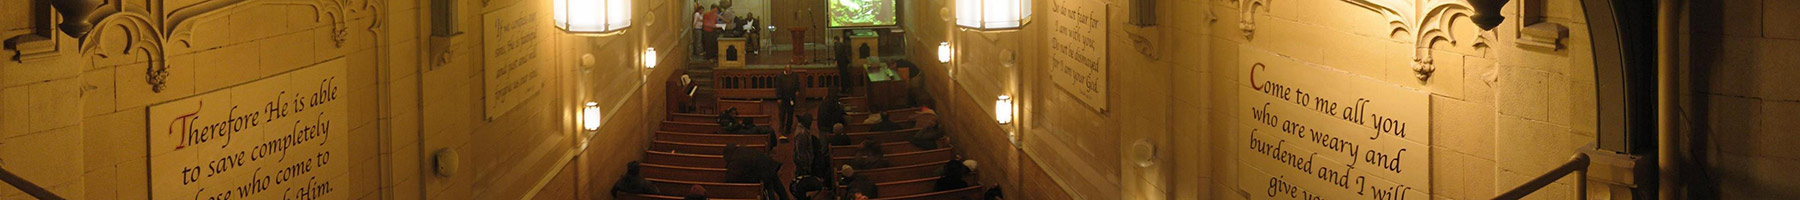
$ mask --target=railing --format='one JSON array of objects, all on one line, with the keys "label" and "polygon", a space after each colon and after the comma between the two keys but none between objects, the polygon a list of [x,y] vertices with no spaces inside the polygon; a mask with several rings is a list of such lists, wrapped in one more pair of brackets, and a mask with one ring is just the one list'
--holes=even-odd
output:
[{"label": "railing", "polygon": [[0,168],[0,180],[38,199],[47,200],[62,200],[63,198],[58,196],[42,187],[14,174],[7,170]]},{"label": "railing", "polygon": [[1519,199],[1540,189],[1571,173],[1575,174],[1576,200],[1585,200],[1587,195],[1587,169],[1590,163],[1590,157],[1585,153],[1576,153],[1569,161],[1550,171],[1493,198],[1497,200],[1510,200]]},{"label": "railing", "polygon": [[[727,99],[771,99],[776,98],[775,90],[778,78],[784,69],[718,69],[713,72],[715,81],[713,87],[717,97]],[[809,68],[807,69],[796,69],[793,73],[799,75],[802,88],[801,96],[807,98],[824,98],[831,88],[839,88],[839,77],[836,69],[825,69]],[[853,84],[864,84],[859,82],[853,82]],[[859,71],[851,74],[861,74]]]}]

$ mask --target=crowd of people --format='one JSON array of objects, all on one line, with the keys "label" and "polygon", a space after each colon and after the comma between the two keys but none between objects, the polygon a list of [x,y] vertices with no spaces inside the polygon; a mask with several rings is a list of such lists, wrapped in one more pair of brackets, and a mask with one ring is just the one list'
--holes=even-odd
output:
[{"label": "crowd of people", "polygon": [[[937,113],[928,107],[901,119],[878,112],[870,114],[866,121],[852,121],[847,118],[853,110],[877,110],[881,108],[855,108],[841,100],[856,89],[858,78],[865,77],[854,73],[849,43],[850,31],[835,34],[836,64],[840,87],[828,88],[824,98],[810,109],[802,108],[807,99],[802,96],[801,78],[790,66],[775,78],[776,104],[778,108],[775,119],[767,125],[757,125],[754,118],[742,117],[736,108],[720,108],[717,113],[718,134],[766,135],[769,139],[766,148],[752,148],[737,144],[726,144],[721,156],[725,161],[726,183],[758,183],[762,185],[762,199],[866,199],[882,197],[878,183],[860,171],[894,167],[888,160],[883,144],[889,142],[905,142],[922,150],[936,150],[946,133],[938,128]],[[714,5],[694,7],[695,56],[710,59],[719,59],[717,40],[721,37],[748,37],[748,41],[757,41],[758,19],[752,14],[741,16],[731,11],[729,1]],[[937,168],[939,179],[933,183],[937,191],[961,189],[974,185],[964,177],[976,173],[977,162],[958,157]],[[639,173],[639,162],[627,163],[626,173],[612,186],[613,197],[635,194],[660,194],[668,191],[660,191]],[[847,126],[854,124],[871,124],[867,131],[878,132],[911,131],[905,141],[884,141],[852,137]],[[792,162],[794,169],[792,177],[782,177],[779,172],[784,165],[773,157],[779,145],[792,143]],[[854,146],[849,162],[833,164],[833,146]],[[706,199],[705,186],[693,185],[685,194],[687,199]],[[751,44],[746,51],[756,53],[759,45]],[[910,126],[898,122],[904,120],[913,121]],[[878,62],[876,58],[869,58],[869,62]],[[791,182],[783,183],[784,178],[790,178]]]},{"label": "crowd of people", "polygon": [[745,38],[747,42],[745,51],[750,54],[759,54],[762,46],[756,41],[760,41],[762,21],[751,12],[741,16],[731,9],[729,2],[723,2],[705,7],[697,4],[693,8],[693,16],[692,29],[695,34],[691,48],[696,50],[691,54],[710,60],[718,58],[718,39],[722,37]]}]

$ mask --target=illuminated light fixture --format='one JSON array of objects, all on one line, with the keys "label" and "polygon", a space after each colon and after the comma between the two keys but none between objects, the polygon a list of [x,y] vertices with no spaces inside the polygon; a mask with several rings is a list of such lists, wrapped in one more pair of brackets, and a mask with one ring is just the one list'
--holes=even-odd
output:
[{"label": "illuminated light fixture", "polygon": [[938,56],[938,60],[942,63],[948,63],[952,57],[951,46],[946,42],[942,42],[938,48],[937,51]]},{"label": "illuminated light fixture", "polygon": [[1000,30],[1017,29],[1028,23],[1031,15],[1031,0],[956,0],[956,24],[962,27],[979,30]]},{"label": "illuminated light fixture", "polygon": [[656,51],[653,47],[651,48],[647,48],[643,55],[644,63],[646,68],[650,68],[652,69],[656,67],[657,63]]},{"label": "illuminated light fixture", "polygon": [[1000,95],[998,99],[995,104],[995,115],[997,122],[1003,125],[1012,124],[1014,112],[1012,104],[1012,97],[1005,95]]},{"label": "illuminated light fixture", "polygon": [[632,19],[632,0],[553,0],[553,15],[555,26],[565,32],[579,34],[606,34],[621,30],[630,26]]},{"label": "illuminated light fixture", "polygon": [[583,127],[588,131],[597,131],[601,123],[601,114],[600,109],[597,102],[587,102],[582,113]]}]

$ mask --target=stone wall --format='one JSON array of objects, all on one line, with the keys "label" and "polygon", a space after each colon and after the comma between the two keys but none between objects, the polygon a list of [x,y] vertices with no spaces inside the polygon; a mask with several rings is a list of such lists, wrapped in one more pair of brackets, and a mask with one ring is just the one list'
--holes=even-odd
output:
[{"label": "stone wall", "polygon": [[[601,38],[563,34],[543,23],[546,51],[539,69],[547,75],[540,91],[506,114],[487,119],[483,105],[483,60],[482,15],[507,6],[539,6],[548,11],[548,1],[504,0],[458,1],[461,36],[432,36],[430,1],[304,0],[272,1],[193,0],[110,0],[94,15],[100,26],[85,38],[72,38],[57,32],[39,32],[47,27],[32,20],[51,10],[32,6],[33,1],[1,2],[0,36],[22,44],[0,50],[8,58],[0,62],[0,135],[0,159],[5,168],[70,199],[150,199],[147,107],[237,86],[330,61],[348,63],[345,93],[349,121],[341,126],[348,134],[330,139],[349,141],[347,182],[333,190],[354,199],[505,199],[527,197],[571,199],[603,190],[623,171],[623,164],[642,154],[634,151],[575,151],[581,145],[626,149],[644,149],[649,128],[662,118],[662,83],[686,61],[684,21],[678,2],[638,0],[633,29]],[[582,101],[602,102],[608,117],[600,132],[581,132],[577,119]],[[458,151],[461,165],[452,177],[435,176],[433,155],[444,148]],[[641,51],[648,46],[660,49],[662,68],[644,69]],[[13,187],[0,187],[0,199],[23,198],[23,194]],[[590,53],[598,62],[583,66],[579,58]],[[51,36],[39,41],[33,35]]]},{"label": "stone wall", "polygon": [[[1000,162],[981,176],[988,184],[1006,187],[1015,198],[1164,199],[1245,199],[1264,188],[1239,188],[1240,117],[1237,94],[1245,80],[1237,74],[1253,55],[1240,55],[1240,49],[1257,49],[1285,58],[1428,94],[1431,119],[1430,191],[1420,191],[1436,199],[1484,199],[1542,173],[1573,155],[1578,147],[1594,141],[1594,78],[1585,22],[1578,1],[1514,1],[1502,10],[1508,20],[1492,31],[1481,31],[1468,21],[1468,6],[1427,14],[1447,3],[1331,0],[1274,1],[1246,0],[1156,0],[1159,25],[1141,28],[1125,24],[1129,1],[1101,1],[1108,4],[1108,112],[1095,112],[1049,83],[1043,61],[1049,58],[1044,45],[1049,8],[1061,1],[1035,1],[1035,21],[1022,30],[1005,32],[964,31],[952,27],[948,3],[914,3],[917,21],[909,26],[914,48],[947,41],[957,48],[958,59],[948,64],[924,64],[933,97],[953,121],[952,140],[972,159]],[[1009,93],[1021,102],[1023,149],[1010,149],[1005,130],[991,119],[993,97]],[[1565,37],[1549,38],[1560,45],[1546,48],[1523,43],[1519,29],[1529,23],[1551,22],[1568,28]],[[1131,144],[1142,139],[1158,146],[1158,163],[1144,168],[1132,164]],[[1535,199],[1563,199],[1573,196],[1572,180],[1565,179],[1529,197]],[[1422,81],[1414,70],[1415,60],[1428,60],[1435,69]],[[908,53],[915,60],[935,60],[935,49],[915,48]],[[1521,2],[1543,4],[1531,17],[1521,17]],[[1006,68],[1005,52],[1019,53],[1013,68]]]},{"label": "stone wall", "polygon": [[1691,2],[1688,31],[1684,38],[1688,44],[1688,67],[1681,78],[1684,86],[1683,125],[1691,135],[1683,144],[1695,154],[1685,155],[1696,165],[1686,171],[1691,179],[1690,195],[1699,199],[1764,199],[1792,197],[1800,193],[1787,188],[1800,187],[1794,178],[1800,176],[1790,169],[1800,167],[1800,160],[1792,153],[1800,151],[1790,144],[1797,141],[1794,122],[1800,121],[1800,91],[1792,86],[1800,85],[1800,81],[1792,78],[1800,74],[1800,58],[1791,56],[1800,51],[1800,25],[1792,22],[1800,17],[1790,10],[1800,9],[1800,2],[1766,0],[1750,1]]}]

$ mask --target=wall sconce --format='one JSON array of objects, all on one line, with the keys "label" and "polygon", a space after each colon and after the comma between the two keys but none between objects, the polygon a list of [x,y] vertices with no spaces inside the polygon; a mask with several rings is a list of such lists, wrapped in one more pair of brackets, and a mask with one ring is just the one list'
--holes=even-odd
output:
[{"label": "wall sconce", "polygon": [[629,27],[633,18],[631,0],[551,0],[553,3],[555,26],[565,32],[579,34],[608,34]]},{"label": "wall sconce", "polygon": [[644,62],[645,68],[652,69],[656,67],[657,63],[657,58],[656,54],[657,54],[656,50],[652,47],[653,48],[647,48],[643,55]]},{"label": "wall sconce", "polygon": [[583,110],[582,115],[583,125],[586,131],[597,131],[601,123],[601,114],[600,109],[597,102],[587,102]]},{"label": "wall sconce", "polygon": [[1003,125],[1008,125],[1012,123],[1014,114],[1012,98],[1007,95],[1000,95],[996,101],[995,106],[995,115],[997,122]]},{"label": "wall sconce", "polygon": [[938,48],[937,51],[938,56],[938,60],[942,63],[949,63],[952,58],[952,54],[950,45],[946,42],[942,42]]},{"label": "wall sconce", "polygon": [[979,30],[999,30],[1018,29],[1029,22],[1028,18],[1032,15],[1031,8],[1031,0],[956,0],[956,24],[962,27]]},{"label": "wall sconce", "polygon": [[1477,24],[1477,26],[1483,30],[1491,30],[1502,22],[1506,17],[1501,16],[1499,10],[1511,0],[1469,0],[1469,2],[1474,8],[1475,12],[1470,19]]}]

